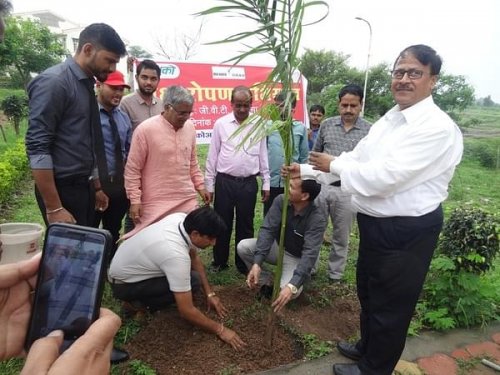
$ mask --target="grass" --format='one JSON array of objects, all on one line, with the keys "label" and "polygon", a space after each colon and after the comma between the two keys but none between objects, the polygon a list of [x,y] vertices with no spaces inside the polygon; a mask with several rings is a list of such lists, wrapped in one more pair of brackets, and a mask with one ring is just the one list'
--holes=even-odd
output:
[{"label": "grass", "polygon": [[499,117],[500,110],[500,106],[490,107],[473,106],[473,107],[468,108],[465,112],[461,113],[461,123],[466,123],[476,122],[479,124],[472,127],[481,128],[487,130],[493,129],[500,130],[500,115]]},{"label": "grass", "polygon": [[324,356],[332,352],[332,343],[318,339],[314,334],[306,334],[302,336],[302,341],[304,345],[305,349],[305,354],[306,358],[310,360],[319,358]]},{"label": "grass", "polygon": [[4,140],[3,135],[0,128],[0,155],[9,148],[11,144],[15,143],[18,138],[23,138],[26,132],[27,126],[27,120],[22,120],[20,126],[20,135],[18,136],[15,134],[14,127],[9,121],[3,122],[0,119],[0,125],[2,128],[6,138],[7,142]]},{"label": "grass", "polygon": [[[455,207],[466,205],[471,205],[479,207],[493,214],[500,212],[500,170],[483,168],[472,150],[479,147],[500,148],[500,137],[491,137],[478,139],[466,139],[464,159],[457,169],[450,187],[449,198],[444,202],[445,213],[449,213]],[[0,222],[27,222],[44,223],[35,201],[32,181],[28,176],[26,181],[10,203],[10,207],[2,212],[4,216],[0,218]],[[336,296],[328,293],[329,285],[327,271],[327,264],[330,245],[322,245],[320,255],[320,265],[317,273],[305,290],[314,290],[318,292],[315,297],[314,305],[318,308],[326,306]],[[482,123],[478,127],[500,129],[500,108],[486,109],[474,107],[464,114],[470,118],[480,118]],[[350,240],[350,250],[344,278],[347,284],[351,285],[355,284],[355,265],[357,258],[358,234],[357,227],[354,225]],[[243,285],[245,278],[233,267],[216,274],[208,273],[209,281],[214,285]],[[140,361],[132,361],[126,369],[113,367],[112,374],[154,374],[147,364]],[[117,346],[121,346],[128,341],[140,328],[137,323],[130,321],[125,321],[116,339]],[[18,359],[0,362],[0,374],[11,375],[19,373],[24,362]],[[106,285],[102,304],[119,314],[120,304],[112,296],[109,285]],[[495,269],[484,276],[495,285],[500,285],[500,260],[498,257],[495,261]],[[263,205],[258,202],[256,206],[254,225],[257,234],[263,218]],[[198,151],[200,167],[204,170],[209,145],[198,145]],[[211,263],[212,257],[212,251],[208,249],[201,252],[201,256],[206,266]],[[256,303],[244,310],[246,314],[258,314],[262,304]],[[322,343],[316,343],[314,352],[322,352],[327,350]],[[8,126],[5,131],[12,132],[9,136],[9,145],[14,139],[12,127]],[[6,147],[0,138],[0,155]],[[227,368],[225,373],[231,374],[236,368]],[[234,257],[234,238],[231,248]],[[0,90],[0,101],[2,97],[2,90]],[[331,234],[331,222],[328,229]],[[25,132],[26,126],[24,121],[23,126]],[[294,308],[292,301],[290,308]]]}]

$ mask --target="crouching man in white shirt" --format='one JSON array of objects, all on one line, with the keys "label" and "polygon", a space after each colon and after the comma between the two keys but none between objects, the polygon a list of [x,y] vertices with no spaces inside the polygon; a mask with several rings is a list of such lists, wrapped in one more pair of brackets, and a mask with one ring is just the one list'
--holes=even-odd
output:
[{"label": "crouching man in white shirt", "polygon": [[126,302],[125,306],[142,306],[151,311],[159,310],[175,302],[181,316],[194,325],[214,334],[237,350],[242,350],[245,344],[234,331],[209,318],[193,305],[192,290],[199,288],[200,284],[207,299],[207,306],[214,309],[221,318],[227,317],[228,312],[209,284],[203,264],[198,254],[198,249],[204,249],[215,244],[216,240],[226,229],[224,222],[214,210],[207,206],[196,209],[188,214],[182,213],[174,213],[147,227],[123,243],[118,249],[111,263],[109,277],[114,297]]}]

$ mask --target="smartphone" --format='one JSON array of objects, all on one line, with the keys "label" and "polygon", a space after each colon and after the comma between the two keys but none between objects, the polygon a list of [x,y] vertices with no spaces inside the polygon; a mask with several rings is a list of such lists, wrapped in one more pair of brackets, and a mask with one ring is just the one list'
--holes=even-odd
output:
[{"label": "smartphone", "polygon": [[54,330],[62,330],[64,334],[64,342],[60,352],[66,350],[79,337],[84,334],[90,325],[98,318],[106,274],[108,259],[111,253],[112,235],[106,230],[61,223],[54,223],[49,226],[46,232],[32,308],[30,323],[25,345],[27,352],[35,340],[45,336]]}]

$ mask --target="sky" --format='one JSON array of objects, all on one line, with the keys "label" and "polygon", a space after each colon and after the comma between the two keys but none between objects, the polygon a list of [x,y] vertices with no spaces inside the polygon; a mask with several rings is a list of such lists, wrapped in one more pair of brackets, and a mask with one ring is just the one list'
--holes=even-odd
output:
[{"label": "sky", "polygon": [[[361,17],[368,21],[372,29],[370,56],[370,66],[383,62],[392,63],[400,51],[411,44],[426,44],[434,48],[443,59],[443,71],[448,74],[463,75],[474,88],[478,98],[490,95],[495,102],[500,103],[500,24],[497,20],[500,13],[500,0],[427,0],[413,1],[391,0],[328,0],[329,13],[326,19],[315,25],[304,27],[301,46],[302,51],[306,48],[314,50],[331,50],[349,55],[348,64],[362,70],[366,68],[370,36],[368,24],[354,18]],[[57,0],[12,0],[15,12],[22,12],[48,9],[69,20],[84,26],[94,22],[105,22],[115,28],[122,38],[132,45],[138,45],[154,54],[158,51],[157,40],[175,40],[175,36],[184,34],[194,36],[203,21],[201,40],[197,53],[191,61],[220,63],[237,54],[243,47],[237,44],[227,44],[209,47],[206,43],[223,39],[237,32],[255,29],[255,25],[246,19],[217,16],[210,16],[203,19],[192,15],[222,1],[214,0],[153,0],[128,2],[121,0],[91,0],[79,1]],[[251,64],[273,65],[272,58],[264,55],[245,62]],[[314,20],[325,8],[311,7],[306,17]]]}]

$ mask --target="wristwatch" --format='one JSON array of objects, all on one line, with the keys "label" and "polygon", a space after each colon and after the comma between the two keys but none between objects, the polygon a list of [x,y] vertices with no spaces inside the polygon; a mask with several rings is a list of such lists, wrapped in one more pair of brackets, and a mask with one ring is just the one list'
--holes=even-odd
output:
[{"label": "wristwatch", "polygon": [[289,287],[293,295],[297,294],[298,292],[298,291],[297,287],[290,283],[287,284],[288,289]]}]

